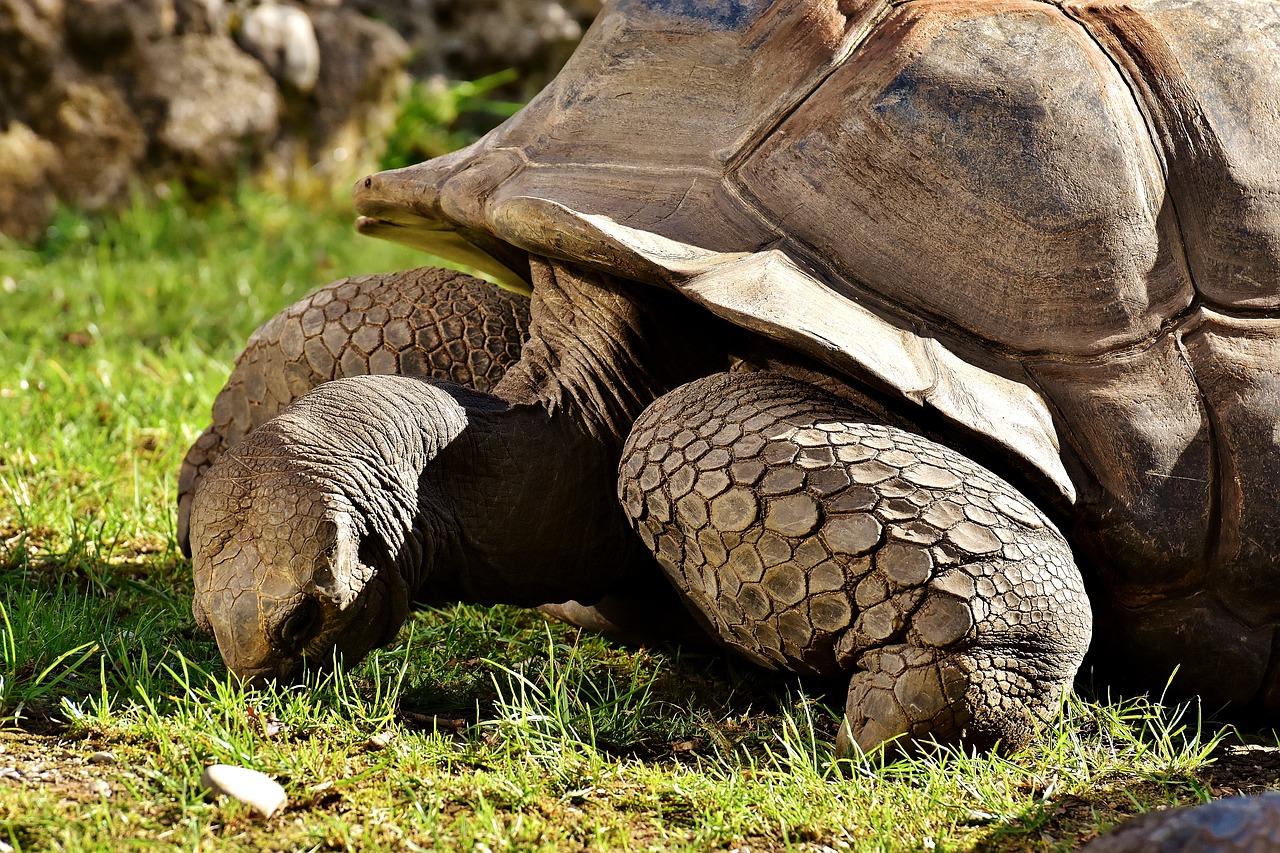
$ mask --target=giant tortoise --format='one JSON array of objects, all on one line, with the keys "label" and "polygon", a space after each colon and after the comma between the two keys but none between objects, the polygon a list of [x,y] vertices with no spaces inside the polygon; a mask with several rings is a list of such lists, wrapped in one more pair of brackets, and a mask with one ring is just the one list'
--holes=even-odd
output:
[{"label": "giant tortoise", "polygon": [[769,668],[851,678],[842,745],[869,748],[896,737],[1020,746],[1053,710],[1090,648],[1098,670],[1139,689],[1165,686],[1249,713],[1280,711],[1280,452],[1280,3],[1266,0],[617,0],[608,4],[560,76],[519,114],[464,151],[358,182],[359,230],[461,261],[530,296],[528,328],[519,299],[480,280],[426,271],[340,282],[281,314],[254,337],[184,468],[180,512],[194,562],[197,618],[212,629],[230,669],[248,678],[291,675],[303,660],[353,659],[392,638],[413,604],[457,600],[541,606],[571,621],[627,637],[703,635]]}]

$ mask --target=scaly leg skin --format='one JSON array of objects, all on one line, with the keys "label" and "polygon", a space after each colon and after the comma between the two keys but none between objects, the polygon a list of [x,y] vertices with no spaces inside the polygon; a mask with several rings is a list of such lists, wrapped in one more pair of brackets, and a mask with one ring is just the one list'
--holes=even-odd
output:
[{"label": "scaly leg skin", "polygon": [[717,375],[697,380],[658,399],[635,421],[620,468],[619,495],[631,523],[705,627],[724,643],[766,667],[821,675],[853,674],[838,747],[867,751],[893,740],[900,749],[919,739],[1016,750],[1055,712],[1088,647],[1092,619],[1079,572],[1064,539],[1034,505],[1003,480],[950,449],[895,427],[870,422],[851,405],[794,379],[765,372]]},{"label": "scaly leg skin", "polygon": [[518,359],[529,325],[528,299],[456,271],[428,267],[386,274],[352,277],[331,283],[276,315],[253,333],[212,408],[212,423],[189,449],[179,476],[178,536],[181,549],[189,555],[189,516],[192,495],[203,472],[223,453],[302,394],[332,379],[371,374],[398,374],[449,380],[487,393]]}]

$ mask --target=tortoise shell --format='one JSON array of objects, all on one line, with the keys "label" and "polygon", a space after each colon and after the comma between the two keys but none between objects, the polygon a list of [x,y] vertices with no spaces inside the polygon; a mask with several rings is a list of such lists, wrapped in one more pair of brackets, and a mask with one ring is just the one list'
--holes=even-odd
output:
[{"label": "tortoise shell", "polygon": [[553,257],[681,291],[718,315],[822,359],[858,382],[933,409],[1039,476],[1041,504],[1057,506],[1088,575],[1102,582],[1100,642],[1119,663],[1173,669],[1185,690],[1280,711],[1280,696],[1260,696],[1280,618],[1275,556],[1280,549],[1280,85],[1280,3],[1269,0],[909,0],[616,0],[605,9],[561,75],[522,112],[471,147],[428,163],[370,177],[356,187],[361,230],[459,258],[526,288],[528,254]]}]

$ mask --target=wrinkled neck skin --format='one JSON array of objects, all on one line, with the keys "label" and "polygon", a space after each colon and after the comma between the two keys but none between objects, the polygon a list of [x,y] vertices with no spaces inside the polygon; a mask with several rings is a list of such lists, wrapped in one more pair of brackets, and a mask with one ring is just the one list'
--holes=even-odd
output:
[{"label": "wrinkled neck skin", "polygon": [[683,382],[725,367],[724,344],[717,341],[716,322],[676,294],[534,259],[530,338],[519,361],[496,388],[494,397],[455,390],[468,415],[468,427],[425,469],[420,486],[417,538],[425,555],[418,573],[406,576],[417,601],[432,602],[455,600],[531,606],[574,599],[588,604],[652,566],[628,528],[615,495],[620,450],[633,421],[650,402]]},{"label": "wrinkled neck skin", "polygon": [[211,467],[193,496],[191,535],[197,620],[213,630],[230,669],[245,677],[290,675],[305,654],[324,663],[335,650],[352,661],[392,638],[407,613],[410,596],[406,572],[414,557],[418,484],[427,465],[466,428],[466,411],[441,389],[407,377],[383,376],[338,380],[303,398],[255,431]]}]

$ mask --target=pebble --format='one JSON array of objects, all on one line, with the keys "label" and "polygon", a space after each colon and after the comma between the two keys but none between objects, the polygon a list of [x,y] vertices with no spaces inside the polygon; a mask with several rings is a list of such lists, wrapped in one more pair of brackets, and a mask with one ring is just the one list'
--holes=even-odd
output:
[{"label": "pebble", "polygon": [[396,736],[395,732],[391,731],[383,731],[369,738],[365,745],[366,749],[370,751],[381,751],[387,748],[394,740]]},{"label": "pebble", "polygon": [[89,763],[100,765],[109,765],[116,764],[118,760],[117,756],[112,752],[103,750],[94,752],[88,759]]},{"label": "pebble", "polygon": [[200,781],[201,785],[212,792],[229,796],[245,804],[262,817],[269,818],[287,804],[287,796],[282,786],[265,774],[248,768],[229,765],[211,765],[205,768]]},{"label": "pebble", "polygon": [[95,793],[104,798],[110,798],[113,792],[111,786],[106,782],[102,780],[94,780],[89,785],[90,789]]}]

